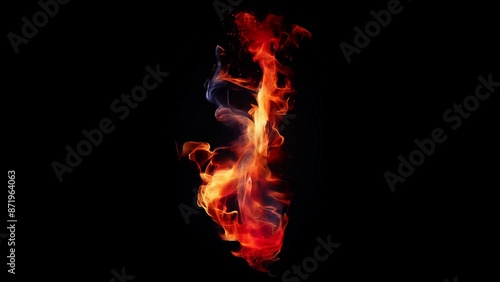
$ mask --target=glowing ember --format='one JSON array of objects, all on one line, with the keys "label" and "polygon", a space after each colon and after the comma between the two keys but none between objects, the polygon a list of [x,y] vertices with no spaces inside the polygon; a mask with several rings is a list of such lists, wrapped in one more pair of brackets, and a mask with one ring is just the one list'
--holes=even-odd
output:
[{"label": "glowing ember", "polygon": [[[217,68],[207,87],[207,99],[218,104],[218,108],[215,114],[217,120],[229,126],[239,129],[240,135],[229,146],[218,148],[212,151],[208,143],[198,142],[188,142],[184,144],[182,154],[198,164],[202,181],[198,195],[198,204],[203,207],[211,218],[225,230],[221,239],[240,242],[241,248],[233,254],[246,260],[250,266],[257,270],[267,272],[269,264],[277,260],[283,241],[285,228],[288,222],[286,211],[292,196],[286,183],[274,169],[283,158],[284,154],[281,149],[284,139],[278,131],[280,121],[290,108],[290,96],[294,93],[289,78],[290,70],[276,59],[276,54],[291,45],[297,47],[297,43],[301,38],[312,36],[309,32],[300,26],[292,25],[286,32],[282,16],[268,15],[261,23],[250,13],[238,13],[235,18],[242,45],[246,47],[253,59],[260,67],[260,81],[254,84],[252,78],[235,77],[229,74],[228,65],[222,62],[226,51],[217,45],[216,53],[218,60]],[[229,96],[238,94],[231,90],[238,89],[242,92],[249,93],[252,100],[247,111],[236,108],[229,102],[238,98]]]}]

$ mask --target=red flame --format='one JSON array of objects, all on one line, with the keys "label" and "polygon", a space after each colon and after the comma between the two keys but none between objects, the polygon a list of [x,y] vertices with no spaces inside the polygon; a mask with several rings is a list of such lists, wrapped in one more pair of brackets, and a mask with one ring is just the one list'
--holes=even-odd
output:
[{"label": "red flame", "polygon": [[[277,260],[277,256],[281,249],[284,236],[284,230],[288,222],[286,210],[290,203],[292,194],[277,172],[271,170],[278,162],[283,161],[283,153],[281,148],[285,138],[277,131],[280,121],[290,108],[290,95],[294,93],[289,77],[291,71],[276,59],[276,53],[291,45],[297,46],[298,40],[312,35],[306,29],[293,24],[289,31],[285,31],[282,17],[270,14],[261,23],[250,13],[238,13],[235,18],[242,44],[252,56],[254,62],[260,66],[262,74],[258,85],[253,85],[251,79],[230,76],[225,65],[220,63],[207,92],[207,98],[211,99],[211,90],[220,83],[224,83],[239,87],[252,93],[254,101],[247,113],[220,102],[215,116],[217,120],[232,126],[237,125],[241,131],[240,136],[228,146],[211,151],[209,143],[197,142],[186,142],[181,153],[198,164],[202,181],[198,195],[198,205],[204,208],[209,216],[224,229],[221,239],[240,242],[241,248],[237,251],[233,251],[233,255],[244,258],[252,268],[267,273],[269,264]],[[224,55],[224,48],[217,47],[218,55]]]}]

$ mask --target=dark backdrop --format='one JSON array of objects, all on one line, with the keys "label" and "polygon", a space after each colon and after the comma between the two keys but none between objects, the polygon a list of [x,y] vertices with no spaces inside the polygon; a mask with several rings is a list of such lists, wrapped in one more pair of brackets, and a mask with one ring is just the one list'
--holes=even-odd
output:
[{"label": "dark backdrop", "polygon": [[[5,127],[3,144],[6,170],[16,170],[16,281],[29,281],[28,276],[55,281],[113,281],[113,270],[135,276],[133,281],[208,280],[228,281],[304,281],[293,274],[284,280],[281,275],[312,256],[320,238],[340,244],[326,261],[319,262],[306,281],[453,281],[480,281],[497,276],[492,264],[494,235],[498,162],[498,87],[454,131],[442,115],[455,104],[472,103],[479,76],[500,82],[497,12],[488,1],[439,4],[429,1],[401,1],[389,23],[347,62],[340,46],[343,42],[355,46],[355,27],[362,29],[374,18],[370,11],[386,10],[392,1],[262,1],[242,0],[233,11],[250,11],[262,16],[270,12],[283,15],[287,23],[301,25],[312,33],[312,40],[303,43],[294,56],[296,107],[284,131],[285,147],[290,157],[288,179],[295,192],[290,209],[290,219],[280,260],[272,268],[272,275],[256,272],[228,252],[236,246],[219,240],[214,224],[203,211],[190,216],[188,225],[178,206],[191,205],[198,179],[192,163],[177,159],[177,148],[185,141],[206,141],[218,147],[232,138],[214,118],[215,106],[206,101],[204,85],[215,62],[214,47],[227,39],[228,14],[222,22],[211,1],[164,2],[144,1],[105,3],[97,1],[73,1],[59,5],[59,11],[16,51],[9,39],[9,32],[22,36],[23,16],[30,20],[41,8],[36,0],[4,4],[4,89]],[[403,182],[396,183],[392,192],[383,174],[389,171],[398,174],[399,155],[407,159],[417,147],[413,140],[429,139],[436,128],[442,128],[447,137]],[[170,74],[127,114],[110,110],[113,102],[142,82],[149,66]],[[113,127],[91,151],[58,179],[53,164],[67,165],[68,146],[74,150],[85,137],[81,130],[92,131],[107,117]],[[6,273],[7,240],[1,242],[2,272]]]}]

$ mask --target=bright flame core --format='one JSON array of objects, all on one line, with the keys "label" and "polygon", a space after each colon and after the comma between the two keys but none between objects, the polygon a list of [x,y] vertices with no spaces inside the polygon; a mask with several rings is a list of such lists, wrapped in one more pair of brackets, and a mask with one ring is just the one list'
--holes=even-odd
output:
[{"label": "bright flame core", "polygon": [[[242,247],[232,255],[244,258],[250,266],[259,271],[267,272],[269,264],[276,261],[282,246],[285,228],[288,222],[286,211],[292,196],[287,185],[271,167],[275,167],[284,157],[281,147],[285,138],[277,131],[280,121],[290,108],[290,95],[294,93],[289,79],[290,69],[279,63],[276,57],[276,53],[291,45],[297,46],[297,42],[302,38],[311,36],[308,30],[293,24],[288,33],[284,29],[282,16],[268,15],[263,22],[258,22],[254,16],[248,13],[238,13],[235,18],[242,44],[246,46],[253,59],[260,67],[262,75],[257,86],[250,79],[233,77],[227,72],[228,66],[219,59],[226,54],[224,49],[217,45],[216,54],[219,61],[214,75],[208,85],[206,98],[219,104],[215,114],[217,120],[229,126],[235,126],[240,129],[241,135],[227,147],[222,147],[211,151],[209,143],[199,142],[186,142],[181,153],[198,164],[202,181],[198,195],[198,205],[204,208],[209,216],[223,228],[222,240],[237,241]],[[245,111],[236,109],[216,96],[222,84],[225,88],[227,97],[231,94],[227,88],[236,87],[253,95],[253,101],[249,110]]]}]

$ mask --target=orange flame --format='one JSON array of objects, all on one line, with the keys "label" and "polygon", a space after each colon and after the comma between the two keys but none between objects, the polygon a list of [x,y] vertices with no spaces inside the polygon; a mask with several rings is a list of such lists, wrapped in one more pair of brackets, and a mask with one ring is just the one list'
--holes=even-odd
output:
[{"label": "orange flame", "polygon": [[[224,229],[221,239],[239,242],[241,248],[232,254],[244,258],[252,268],[267,273],[269,264],[277,260],[277,256],[281,249],[284,236],[284,230],[288,222],[286,210],[290,203],[292,194],[285,183],[276,172],[271,170],[284,156],[281,148],[285,138],[277,131],[280,121],[290,108],[290,95],[294,93],[289,78],[290,70],[277,61],[275,54],[289,45],[297,46],[298,39],[311,36],[308,30],[293,24],[289,32],[284,32],[283,17],[269,14],[261,23],[250,13],[237,13],[235,18],[242,44],[246,47],[262,71],[262,76],[257,86],[253,85],[251,79],[233,77],[229,74],[225,65],[220,62],[207,90],[207,98],[211,99],[211,91],[219,82],[234,85],[252,93],[254,100],[248,112],[241,111],[220,103],[215,115],[218,120],[226,124],[240,127],[241,135],[227,147],[221,147],[211,151],[209,143],[199,142],[186,142],[183,147],[182,154],[198,164],[202,181],[198,195],[198,205],[204,208],[209,216]],[[217,46],[217,57],[224,55],[224,48]]]}]

